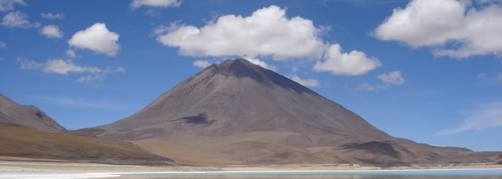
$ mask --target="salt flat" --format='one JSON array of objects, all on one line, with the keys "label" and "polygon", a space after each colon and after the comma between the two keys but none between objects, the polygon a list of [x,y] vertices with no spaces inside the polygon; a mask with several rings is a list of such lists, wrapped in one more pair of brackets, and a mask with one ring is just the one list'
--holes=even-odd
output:
[{"label": "salt flat", "polygon": [[32,159],[13,157],[0,157],[0,179],[12,178],[45,179],[72,178],[102,178],[119,177],[124,174],[150,174],[173,173],[183,174],[198,173],[215,173],[262,172],[290,172],[335,171],[339,172],[352,171],[413,170],[433,169],[450,170],[481,169],[502,169],[501,165],[476,164],[456,166],[418,166],[396,167],[389,167],[385,168],[373,166],[343,165],[268,165],[246,166],[146,166],[124,165],[117,165],[93,163],[73,163],[68,161],[60,160]]}]

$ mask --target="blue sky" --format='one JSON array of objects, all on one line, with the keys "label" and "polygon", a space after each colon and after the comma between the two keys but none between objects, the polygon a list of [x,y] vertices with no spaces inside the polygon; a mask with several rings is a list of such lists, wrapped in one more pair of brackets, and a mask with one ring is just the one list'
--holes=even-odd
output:
[{"label": "blue sky", "polygon": [[56,1],[0,0],[0,93],[22,104],[32,104],[40,108],[66,128],[75,129],[107,124],[133,114],[163,93],[209,64],[221,62],[228,58],[244,58],[277,72],[307,86],[318,93],[350,109],[377,127],[394,136],[434,145],[466,147],[478,151],[502,150],[502,29],[502,2],[497,0],[412,0],[379,1],[368,0],[258,1],[224,0],[203,1],[189,0],[90,0]]}]

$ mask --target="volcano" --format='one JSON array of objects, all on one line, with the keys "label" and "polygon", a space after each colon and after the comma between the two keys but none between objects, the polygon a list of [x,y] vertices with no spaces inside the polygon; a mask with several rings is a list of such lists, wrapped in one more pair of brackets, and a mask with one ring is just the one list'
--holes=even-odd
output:
[{"label": "volcano", "polygon": [[407,140],[393,137],[376,128],[354,113],[340,105],[293,81],[288,78],[242,59],[234,59],[211,65],[160,96],[137,113],[108,125],[74,131],[81,135],[129,140],[152,153],[173,159],[178,162],[197,164],[301,164],[307,163],[352,164],[434,164],[493,162],[493,156],[499,153],[478,153],[465,148],[445,147],[436,147]]}]

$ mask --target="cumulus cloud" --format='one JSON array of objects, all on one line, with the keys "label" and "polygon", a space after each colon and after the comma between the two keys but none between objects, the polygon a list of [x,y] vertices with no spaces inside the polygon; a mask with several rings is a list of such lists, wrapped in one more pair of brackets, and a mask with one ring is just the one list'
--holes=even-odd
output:
[{"label": "cumulus cloud", "polygon": [[438,133],[438,135],[449,135],[458,133],[471,130],[479,130],[487,128],[502,127],[502,102],[495,102],[487,104],[481,106],[475,111],[466,119],[465,119],[461,125],[455,128],[448,130],[443,131]]},{"label": "cumulus cloud", "polygon": [[115,56],[120,48],[117,42],[119,38],[119,34],[109,31],[104,23],[97,23],[84,30],[79,31],[74,34],[68,42],[70,46],[83,49],[88,49],[98,53],[102,53],[111,56]]},{"label": "cumulus cloud", "polygon": [[254,64],[262,67],[273,71],[277,71],[276,67],[274,66],[272,66],[261,60],[253,58],[245,58],[245,59]]},{"label": "cumulus cloud", "polygon": [[294,75],[290,78],[294,81],[304,86],[307,86],[316,87],[320,85],[317,79],[302,79],[296,75]]},{"label": "cumulus cloud", "polygon": [[354,50],[348,53],[342,53],[340,44],[334,44],[330,46],[325,55],[325,59],[316,63],[313,68],[314,71],[327,71],[331,72],[336,75],[361,75],[373,70],[378,67],[382,66],[379,60],[375,58],[370,58],[363,52],[358,51]]},{"label": "cumulus cloud", "polygon": [[37,22],[35,23],[31,23],[28,21],[28,17],[26,14],[19,11],[15,11],[17,12],[11,12],[6,15],[2,18],[2,22],[0,24],[8,28],[38,28],[40,25],[41,24]]},{"label": "cumulus cloud", "polygon": [[203,68],[210,66],[212,64],[208,61],[204,60],[197,60],[193,62],[193,66]]},{"label": "cumulus cloud", "polygon": [[394,72],[387,74],[382,74],[378,75],[378,79],[382,80],[384,83],[389,84],[396,85],[400,85],[404,84],[405,80],[405,79],[401,77],[401,75],[399,71],[394,71]]},{"label": "cumulus cloud", "polygon": [[40,16],[47,19],[64,19],[65,17],[66,16],[62,13],[56,13],[54,14],[50,12],[46,13],[40,13]]},{"label": "cumulus cloud", "polygon": [[96,67],[89,67],[77,65],[73,63],[74,62],[70,60],[56,59],[49,59],[45,64],[43,70],[45,72],[52,73],[56,73],[60,74],[65,75],[70,72],[79,73],[100,73],[105,71]]},{"label": "cumulus cloud", "polygon": [[0,0],[0,12],[6,12],[14,10],[15,6],[15,4],[22,5],[22,6],[26,6],[27,4],[22,0]]},{"label": "cumulus cloud", "polygon": [[133,8],[138,8],[142,6],[155,7],[160,7],[164,8],[169,7],[178,7],[181,5],[181,1],[179,0],[134,0],[130,3],[130,7]]},{"label": "cumulus cloud", "polygon": [[57,59],[50,59],[45,62],[39,62],[31,61],[23,57],[18,57],[17,61],[20,65],[20,69],[25,69],[40,70],[46,73],[54,73],[62,75],[66,75],[71,73],[84,74],[88,74],[77,79],[77,81],[82,82],[86,82],[100,80],[104,80],[107,74],[125,73],[125,68],[119,66],[116,70],[106,69],[101,69],[97,67],[89,66],[83,66],[76,64],[71,60]]},{"label": "cumulus cloud", "polygon": [[274,59],[278,60],[282,60],[290,58],[320,58],[327,46],[318,35],[323,30],[314,26],[312,21],[298,16],[291,18],[286,17],[286,10],[274,5],[254,11],[251,16],[244,17],[233,15],[227,15],[219,17],[216,22],[212,21],[200,28],[194,26],[188,25],[171,24],[168,28],[161,26],[153,32],[157,34],[157,41],[169,47],[178,47],[181,55],[190,56],[236,56],[254,58],[258,56],[270,56]]},{"label": "cumulus cloud", "polygon": [[58,26],[54,25],[46,25],[48,26],[44,26],[41,30],[40,28],[40,32],[43,36],[44,35],[49,38],[62,38],[63,36],[63,32],[60,30]]},{"label": "cumulus cloud", "polygon": [[1,41],[0,42],[0,49],[3,48],[7,48],[7,46],[5,42]]},{"label": "cumulus cloud", "polygon": [[[490,3],[475,1],[474,2],[485,4],[476,9],[473,5],[473,1],[465,0],[460,1],[456,0],[413,0],[404,9],[398,8],[394,9],[393,14],[375,29],[374,34],[377,38],[388,41],[398,41],[403,42],[412,47],[421,47],[426,46],[434,48],[433,53],[438,56],[448,56],[456,58],[464,58],[476,55],[502,55],[502,6],[498,3]],[[440,47],[449,45],[453,47],[451,49]]]}]

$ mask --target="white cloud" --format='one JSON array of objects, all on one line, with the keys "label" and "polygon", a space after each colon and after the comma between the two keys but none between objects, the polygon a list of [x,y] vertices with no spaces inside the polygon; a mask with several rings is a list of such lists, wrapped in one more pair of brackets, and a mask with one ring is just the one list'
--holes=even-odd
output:
[{"label": "white cloud", "polygon": [[119,34],[109,31],[104,23],[97,23],[84,30],[79,31],[74,34],[68,42],[72,47],[80,48],[85,49],[89,49],[96,52],[106,54],[110,56],[115,56],[120,48],[117,42],[119,38]]},{"label": "white cloud", "polygon": [[181,0],[134,0],[130,3],[130,7],[133,8],[138,8],[142,6],[157,7],[179,7],[181,4]]},{"label": "white cloud", "polygon": [[299,71],[299,69],[295,67],[292,67],[291,70],[293,73]]},{"label": "white cloud", "polygon": [[20,69],[38,69],[43,67],[44,65],[44,63],[38,63],[34,61],[29,61],[27,58],[23,57],[18,57],[17,60],[18,63],[20,63]]},{"label": "white cloud", "polygon": [[502,72],[499,72],[497,76],[497,80],[500,81],[502,81]]},{"label": "white cloud", "polygon": [[0,49],[3,48],[7,48],[7,46],[5,42],[1,41],[0,42]]},{"label": "white cloud", "polygon": [[378,79],[382,80],[384,83],[389,84],[396,85],[400,85],[404,84],[405,80],[405,79],[401,77],[401,75],[399,71],[394,71],[394,72],[387,74],[382,74],[378,75]]},{"label": "white cloud", "polygon": [[211,64],[210,62],[203,60],[197,60],[193,62],[193,66],[203,68],[210,66]]},{"label": "white cloud", "polygon": [[65,53],[72,58],[73,58],[77,57],[76,52],[74,50],[68,49],[68,51],[67,49]]},{"label": "white cloud", "polygon": [[0,12],[6,12],[14,10],[15,7],[13,6],[16,4],[23,5],[21,6],[26,6],[27,4],[22,0],[0,0]]},{"label": "white cloud", "polygon": [[31,23],[28,21],[28,17],[26,14],[19,11],[15,11],[17,12],[11,12],[6,15],[2,18],[2,22],[0,24],[8,28],[38,28],[40,25],[41,24],[37,22],[35,23]]},{"label": "white cloud", "polygon": [[59,13],[53,14],[50,12],[46,13],[40,13],[40,16],[47,19],[64,19],[65,17],[66,16],[62,13]]},{"label": "white cloud", "polygon": [[77,65],[73,63],[74,62],[70,60],[56,59],[51,59],[46,62],[46,63],[43,69],[44,72],[53,73],[63,74],[64,75],[70,72],[79,73],[100,73],[105,71],[96,67],[90,67]]},{"label": "white cloud", "polygon": [[62,32],[59,28],[58,26],[52,25],[46,25],[48,26],[44,26],[41,30],[40,28],[40,32],[43,36],[44,35],[49,38],[61,38],[63,37],[63,33]]},{"label": "white cloud", "polygon": [[362,75],[378,67],[383,66],[378,59],[372,58],[368,58],[365,53],[358,51],[353,50],[349,53],[342,53],[341,48],[339,44],[334,44],[330,46],[325,55],[325,61],[320,61],[315,64],[313,68],[314,71],[329,71],[336,75]]},{"label": "white cloud", "polygon": [[124,73],[126,71],[125,68],[119,66],[114,70],[108,69],[110,68],[105,69],[101,69],[97,67],[89,66],[83,66],[76,64],[71,60],[55,59],[50,59],[45,62],[40,62],[30,61],[23,57],[18,57],[17,61],[20,65],[20,69],[24,69],[41,70],[46,73],[54,73],[62,75],[66,75],[70,73],[84,74],[88,74],[77,79],[77,81],[82,82],[86,82],[100,80],[104,80],[108,74]]},{"label": "white cloud", "polygon": [[314,26],[312,21],[298,16],[291,18],[286,17],[286,10],[274,5],[257,10],[250,16],[245,17],[233,15],[227,15],[219,17],[216,22],[212,21],[207,23],[204,27],[198,28],[194,26],[173,24],[168,28],[161,26],[153,32],[158,35],[157,41],[169,47],[178,47],[181,55],[190,56],[236,56],[254,58],[258,56],[270,56],[274,59],[278,60],[282,60],[290,58],[321,58],[327,46],[318,35],[323,30]]},{"label": "white cloud", "polygon": [[[495,3],[490,3],[486,5],[481,5],[480,8],[475,8],[470,0],[464,0],[460,1],[454,0],[412,0],[405,9],[395,8],[393,14],[375,29],[374,34],[377,38],[384,40],[391,41],[391,40],[404,42],[410,46],[415,47],[429,46],[435,48],[433,51],[435,55],[442,56],[448,56],[456,58],[464,58],[476,55],[502,55],[502,5]],[[441,48],[441,46],[453,44],[451,49]],[[486,1],[477,3],[485,3]]]},{"label": "white cloud", "polygon": [[495,102],[487,104],[481,106],[466,119],[463,122],[459,127],[452,129],[443,131],[438,133],[438,135],[449,135],[471,130],[479,130],[487,128],[502,127],[502,102]]},{"label": "white cloud", "polygon": [[304,86],[309,86],[316,87],[320,85],[317,79],[302,79],[296,75],[294,75],[290,78],[294,81]]},{"label": "white cloud", "polygon": [[273,71],[277,71],[276,67],[274,66],[272,66],[261,60],[253,58],[245,58],[245,59],[254,64],[262,67]]}]

